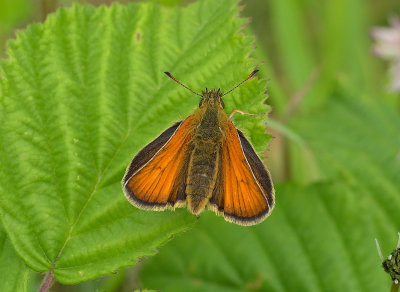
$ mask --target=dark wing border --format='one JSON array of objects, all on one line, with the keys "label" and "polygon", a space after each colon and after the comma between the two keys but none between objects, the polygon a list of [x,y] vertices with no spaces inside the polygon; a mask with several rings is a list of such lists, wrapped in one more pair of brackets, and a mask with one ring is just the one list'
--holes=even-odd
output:
[{"label": "dark wing border", "polygon": [[240,140],[243,152],[253,173],[257,180],[259,184],[267,195],[267,200],[269,207],[268,213],[271,212],[275,204],[275,195],[274,188],[271,177],[267,169],[261,160],[256,153],[253,147],[240,130],[236,129],[238,133]]},{"label": "dark wing border", "polygon": [[178,179],[178,183],[173,187],[178,187],[178,194],[175,201],[173,202],[169,200],[167,203],[149,203],[138,198],[127,186],[127,182],[133,177],[135,173],[152,160],[157,153],[170,141],[184,121],[181,121],[176,123],[161,134],[155,139],[147,145],[136,155],[128,166],[122,181],[122,184],[125,195],[132,204],[142,209],[163,210],[168,207],[174,208],[176,206],[184,205],[186,200],[186,196],[184,192],[186,187],[185,187],[187,168],[188,162],[185,162],[184,167],[181,171]]},{"label": "dark wing border", "polygon": [[[270,174],[256,153],[254,149],[241,131],[235,128],[236,133],[240,143],[241,149],[253,175],[257,181],[259,186],[265,194],[268,207],[265,211],[255,216],[246,218],[224,212],[224,197],[222,185],[224,184],[222,176],[218,171],[216,184],[209,202],[208,208],[219,215],[224,216],[225,219],[230,222],[245,226],[254,225],[262,221],[270,214],[274,207],[275,202],[274,195],[274,189]],[[221,154],[219,163],[222,164],[222,156]],[[220,169],[225,166],[221,165]]]},{"label": "dark wing border", "polygon": [[138,152],[129,165],[125,173],[124,177],[122,181],[122,185],[125,186],[125,184],[131,177],[134,173],[151,160],[158,151],[163,148],[163,147],[171,138],[176,132],[183,121],[181,121],[176,123],[172,126],[166,130],[155,139],[144,147],[141,151]]}]

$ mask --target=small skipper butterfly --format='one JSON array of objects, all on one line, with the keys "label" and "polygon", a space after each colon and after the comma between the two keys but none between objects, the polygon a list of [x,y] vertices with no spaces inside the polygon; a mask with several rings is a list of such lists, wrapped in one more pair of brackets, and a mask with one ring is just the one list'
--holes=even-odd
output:
[{"label": "small skipper butterfly", "polygon": [[198,110],[184,120],[176,123],[165,131],[153,141],[143,148],[133,159],[128,167],[122,182],[124,192],[128,200],[135,206],[142,209],[155,210],[173,209],[187,205],[190,212],[197,215],[207,208],[213,210],[216,214],[224,216],[225,220],[241,225],[254,225],[264,220],[274,208],[274,190],[270,175],[248,140],[240,130],[236,129],[230,118],[234,112],[248,114],[238,110],[234,110],[229,117],[224,111],[224,104],[222,97],[235,89],[252,77],[259,70],[254,70],[247,78],[226,93],[216,90],[207,90],[201,94],[197,93],[181,83],[170,72],[165,72],[170,78],[195,94],[202,96]]}]

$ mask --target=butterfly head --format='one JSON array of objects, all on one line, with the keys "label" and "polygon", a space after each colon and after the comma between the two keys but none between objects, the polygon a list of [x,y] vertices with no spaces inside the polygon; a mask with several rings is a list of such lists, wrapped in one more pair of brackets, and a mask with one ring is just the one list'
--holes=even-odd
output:
[{"label": "butterfly head", "polygon": [[216,106],[214,105],[220,106],[223,110],[224,108],[224,103],[222,99],[223,93],[219,90],[221,89],[213,90],[209,90],[206,88],[207,89],[203,92],[202,97],[200,101],[199,107],[207,106],[212,105]]},{"label": "butterfly head", "polygon": [[172,74],[168,72],[164,72],[165,74],[177,83],[184,87],[186,89],[190,91],[194,94],[201,96],[199,107],[208,106],[212,105],[213,106],[218,106],[224,109],[224,103],[222,99],[223,96],[231,92],[240,86],[245,82],[254,76],[258,71],[259,70],[254,70],[249,76],[240,83],[234,87],[230,90],[224,93],[222,93],[220,89],[214,90],[208,90],[206,87],[206,91],[201,94],[198,93],[194,91],[185,85],[175,78]]}]

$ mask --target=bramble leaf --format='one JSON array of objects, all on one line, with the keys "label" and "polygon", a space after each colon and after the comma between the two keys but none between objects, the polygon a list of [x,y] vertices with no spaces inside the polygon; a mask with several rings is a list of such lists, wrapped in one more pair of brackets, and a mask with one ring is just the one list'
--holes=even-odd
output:
[{"label": "bramble leaf", "polygon": [[0,282],[0,291],[8,292],[17,291],[28,291],[29,278],[31,274],[31,270],[27,267],[23,260],[16,254],[3,229],[0,226],[0,275],[2,275],[2,279]]},{"label": "bramble leaf", "polygon": [[[130,205],[123,195],[120,181],[129,162],[140,149],[173,123],[191,114],[198,104],[198,98],[169,79],[162,72],[169,71],[194,90],[200,91],[206,87],[227,90],[237,84],[253,70],[254,63],[249,57],[254,39],[239,32],[246,21],[237,16],[239,10],[236,1],[216,1],[206,0],[180,8],[168,8],[149,3],[141,4],[103,6],[98,8],[76,5],[69,9],[61,9],[41,24],[32,25],[17,34],[16,40],[8,42],[8,59],[2,61],[0,91],[0,209],[1,221],[15,249],[30,267],[39,272],[53,271],[56,279],[64,283],[74,283],[110,273],[121,267],[135,264],[141,257],[155,254],[157,249],[174,234],[187,230],[194,224],[196,218],[184,210],[157,212],[142,211]],[[266,82],[253,79],[225,98],[227,112],[235,108],[255,112],[268,112],[269,107],[263,104]],[[237,117],[237,125],[246,132],[258,150],[265,149],[268,139],[263,123],[263,117]]]}]

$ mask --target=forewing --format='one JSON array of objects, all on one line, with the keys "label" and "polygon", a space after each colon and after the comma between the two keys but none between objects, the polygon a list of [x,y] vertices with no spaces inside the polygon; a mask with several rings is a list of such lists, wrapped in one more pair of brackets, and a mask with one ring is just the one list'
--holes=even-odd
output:
[{"label": "forewing", "polygon": [[[257,169],[253,171],[244,151],[249,152],[247,143],[243,149],[238,133],[233,124],[229,120],[226,134],[221,147],[221,156],[219,171],[215,188],[210,203],[210,208],[219,213],[223,213],[226,220],[242,225],[252,225],[261,222],[269,213],[273,206],[273,191],[269,193],[264,187],[264,183],[258,180],[263,178],[255,173],[261,173],[265,175],[267,172],[261,162],[262,171],[258,162],[254,163],[254,157],[251,156],[253,166]],[[251,147],[250,142],[246,141]],[[260,159],[255,155],[258,160]]]},{"label": "forewing", "polygon": [[161,210],[167,207],[174,207],[178,204],[184,205],[186,196],[185,194],[187,169],[192,146],[193,130],[193,117],[189,116],[185,121],[176,124],[167,130],[142,150],[138,154],[131,163],[123,180],[123,186],[125,194],[131,203],[140,208]]},{"label": "forewing", "polygon": [[264,194],[266,194],[266,197],[271,210],[274,206],[275,202],[275,196],[274,189],[271,177],[268,171],[256,153],[254,149],[250,143],[245,137],[241,131],[236,129],[238,133],[243,151],[253,173],[259,185],[263,190]]}]

